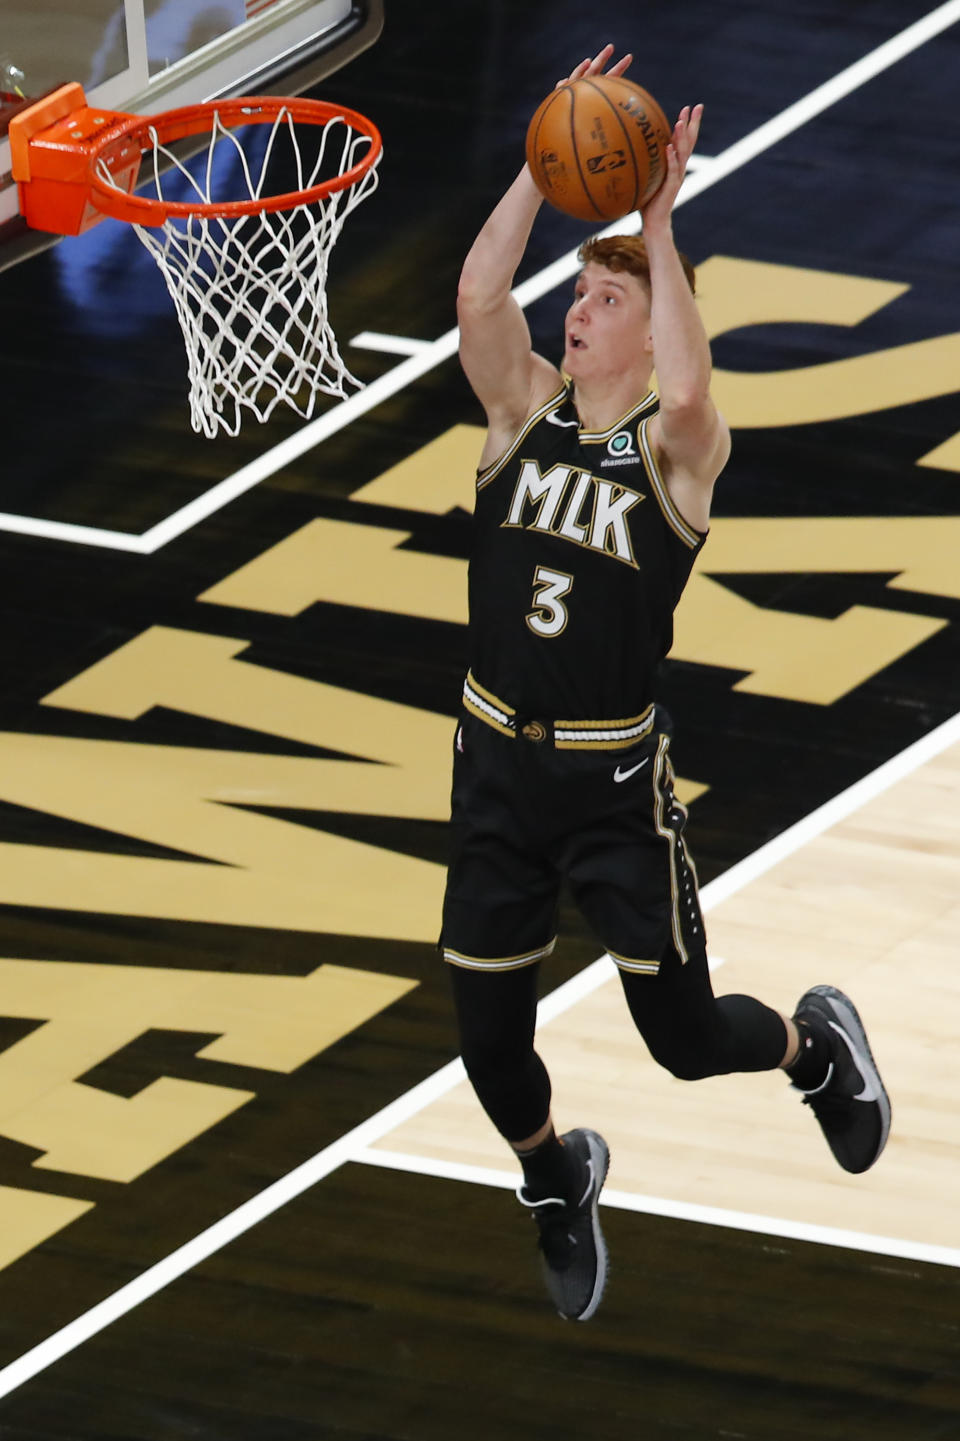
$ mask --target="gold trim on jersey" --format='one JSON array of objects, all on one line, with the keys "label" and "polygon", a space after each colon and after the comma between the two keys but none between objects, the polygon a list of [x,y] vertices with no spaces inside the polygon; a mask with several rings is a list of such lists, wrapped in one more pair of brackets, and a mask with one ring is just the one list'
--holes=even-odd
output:
[{"label": "gold trim on jersey", "polygon": [[[632,717],[604,720],[556,720],[552,722],[554,749],[620,751],[634,745],[652,731],[655,719],[652,702],[641,714]],[[518,728],[517,711],[479,683],[469,670],[463,686],[463,702],[465,709],[492,728],[513,739],[521,732],[531,739],[546,739],[546,734],[533,736],[528,726]]]},{"label": "gold trim on jersey", "polygon": [[477,970],[505,971],[521,968],[532,964],[552,954],[556,944],[555,937],[544,946],[537,949],[520,955],[501,958],[480,958],[465,955],[446,947],[443,948],[443,958],[450,963],[459,967]]},{"label": "gold trim on jersey", "polygon": [[489,466],[478,471],[477,488],[481,489],[491,482],[512,457],[535,425],[560,408],[568,399],[573,406],[577,421],[578,441],[592,445],[606,443],[618,432],[634,421],[659,398],[652,390],[637,404],[632,407],[608,429],[602,432],[591,432],[582,428],[573,398],[573,388],[568,378],[564,377],[561,389],[553,394],[536,412],[525,421],[505,452]]},{"label": "gold trim on jersey", "polygon": [[624,957],[608,949],[607,953],[619,969],[632,973],[655,975],[659,972],[660,964],[659,960],[637,960]]},{"label": "gold trim on jersey", "polygon": [[669,737],[665,734],[660,737],[654,768],[654,821],[657,832],[668,841],[671,891],[671,931],[678,956],[685,965],[689,956],[683,934],[682,898],[677,871],[678,854],[682,865],[689,871],[695,896],[697,892],[697,877],[682,836],[665,821],[666,798],[670,798],[676,810],[686,819],[687,811],[673,796],[675,776],[669,756]]},{"label": "gold trim on jersey", "polygon": [[567,397],[567,389],[565,385],[556,392],[531,416],[524,422],[511,443],[501,456],[489,466],[478,472],[477,483],[478,490],[486,486],[501,470],[513,456],[533,427],[543,419],[552,411],[558,409]]},{"label": "gold trim on jersey", "polygon": [[647,434],[648,421],[654,417],[649,417],[642,422],[638,432],[642,456],[656,499],[667,522],[682,541],[691,549],[699,548],[705,536],[688,523],[681,514],[671,496],[662,476]]},{"label": "gold trim on jersey", "polygon": [[579,435],[580,443],[597,444],[608,442],[616,434],[632,423],[651,403],[656,402],[658,398],[655,392],[650,390],[642,401],[630,408],[623,416],[607,429],[602,432],[594,432],[581,429]]}]

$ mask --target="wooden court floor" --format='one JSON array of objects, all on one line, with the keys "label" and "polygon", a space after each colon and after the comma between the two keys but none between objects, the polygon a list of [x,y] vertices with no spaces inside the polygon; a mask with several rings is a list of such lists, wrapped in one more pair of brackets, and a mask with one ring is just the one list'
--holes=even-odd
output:
[{"label": "wooden court floor", "polygon": [[[323,86],[323,94],[372,114],[386,138],[381,188],[351,220],[331,267],[331,312],[346,356],[377,402],[246,429],[237,440],[200,441],[189,429],[180,334],[135,238],[109,225],[1,273],[5,447],[0,518],[0,919],[0,1441],[431,1441],[554,1438],[960,1441],[960,1290],[957,923],[960,918],[960,295],[956,267],[960,6],[907,3],[660,7],[640,35],[635,6],[467,0],[451,27],[448,6],[396,2],[379,45]],[[480,416],[452,357],[453,298],[462,254],[519,163],[526,118],[561,73],[608,37],[639,53],[635,74],[669,109],[706,101],[702,153],[675,229],[699,271],[700,304],[714,345],[716,393],[735,435],[710,538],[684,598],[662,684],[705,902],[717,990],[753,992],[784,1009],[818,980],[847,988],[863,1014],[894,1103],[890,1147],[867,1177],[847,1177],[781,1076],[729,1077],[687,1086],[657,1070],[628,1026],[616,979],[573,907],[563,905],[561,947],[544,970],[541,1048],[553,1075],[559,1123],[601,1128],[614,1153],[604,1217],[613,1270],[604,1306],[588,1326],[562,1324],[547,1307],[509,1161],[463,1082],[436,935],[445,861],[450,751],[466,654],[464,581]],[[544,212],[522,271],[534,344],[554,354],[571,283],[544,272],[585,238],[579,223]]]}]

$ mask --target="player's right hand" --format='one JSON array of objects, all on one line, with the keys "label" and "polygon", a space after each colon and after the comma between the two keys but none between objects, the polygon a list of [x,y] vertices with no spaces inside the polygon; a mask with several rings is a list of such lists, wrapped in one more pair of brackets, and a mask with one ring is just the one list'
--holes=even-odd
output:
[{"label": "player's right hand", "polygon": [[648,233],[658,225],[669,224],[672,209],[683,182],[689,160],[698,139],[704,108],[702,104],[692,107],[686,106],[681,110],[666,151],[666,174],[662,185],[641,210],[644,231]]}]

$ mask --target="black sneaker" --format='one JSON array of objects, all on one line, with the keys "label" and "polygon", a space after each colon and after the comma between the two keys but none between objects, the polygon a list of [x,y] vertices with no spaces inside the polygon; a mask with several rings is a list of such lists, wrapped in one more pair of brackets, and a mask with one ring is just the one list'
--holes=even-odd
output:
[{"label": "black sneaker", "polygon": [[802,1091],[804,1103],[810,1105],[839,1164],[848,1172],[861,1173],[870,1168],[880,1156],[888,1139],[891,1116],[890,1102],[874,1062],[863,1026],[854,1005],[845,994],[831,986],[821,985],[809,989],[799,1001],[793,1018],[827,1035],[831,1059],[826,1078],[820,1086],[810,1091]]},{"label": "black sneaker", "polygon": [[583,1188],[579,1200],[571,1204],[560,1198],[529,1199],[522,1185],[516,1192],[518,1199],[529,1208],[538,1226],[542,1267],[548,1291],[559,1313],[564,1319],[587,1320],[594,1314],[602,1298],[606,1281],[608,1257],[598,1218],[598,1198],[609,1167],[609,1150],[604,1140],[593,1131],[580,1128],[562,1136],[563,1143],[575,1151],[583,1166]]}]

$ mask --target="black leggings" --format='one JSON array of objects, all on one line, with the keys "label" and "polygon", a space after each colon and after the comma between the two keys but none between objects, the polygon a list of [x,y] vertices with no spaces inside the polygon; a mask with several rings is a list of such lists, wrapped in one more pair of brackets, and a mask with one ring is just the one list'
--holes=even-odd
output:
[{"label": "black leggings", "polygon": [[[619,971],[631,1015],[653,1058],[679,1079],[695,1080],[718,1074],[772,1070],[781,1064],[787,1045],[786,1027],[778,1014],[755,999],[740,994],[714,998],[705,954],[694,955],[683,965],[672,948],[665,954],[656,977]],[[513,971],[485,972],[450,965],[463,1062],[482,1106],[503,1138],[515,1142],[529,1138],[545,1124],[550,1110],[551,1088],[548,1074],[534,1047],[539,963]]]}]

